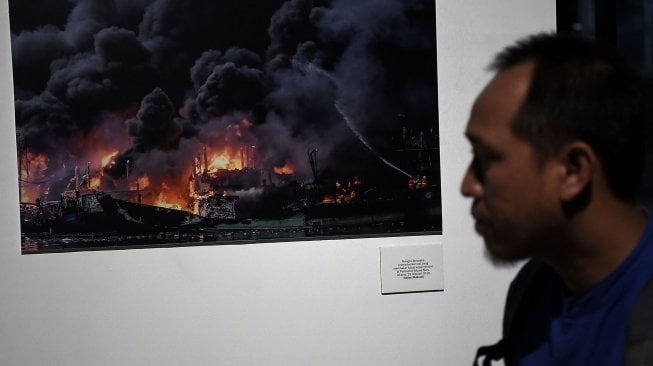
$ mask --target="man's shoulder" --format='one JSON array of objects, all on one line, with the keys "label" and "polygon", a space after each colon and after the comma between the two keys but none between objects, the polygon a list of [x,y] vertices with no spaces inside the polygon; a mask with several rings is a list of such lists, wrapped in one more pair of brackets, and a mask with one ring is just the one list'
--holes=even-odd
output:
[{"label": "man's shoulder", "polygon": [[[512,282],[509,289],[504,314],[504,339],[510,339],[516,336],[512,333],[519,329],[519,323],[523,321],[524,312],[530,312],[533,306],[532,301],[537,302],[537,296],[533,296],[549,286],[555,281],[556,275],[552,268],[538,260],[534,259],[524,264]],[[624,365],[653,365],[653,276],[651,276],[640,292],[628,315],[627,330],[624,352]]]}]

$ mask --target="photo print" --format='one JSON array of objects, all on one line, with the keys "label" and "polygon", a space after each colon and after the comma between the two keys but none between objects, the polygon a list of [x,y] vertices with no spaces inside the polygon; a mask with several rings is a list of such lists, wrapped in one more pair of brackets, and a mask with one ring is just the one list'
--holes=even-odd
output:
[{"label": "photo print", "polygon": [[230,244],[295,240],[431,234],[442,231],[436,64],[435,2],[430,0],[219,0],[9,0],[19,182],[22,253],[34,253],[191,245]]}]

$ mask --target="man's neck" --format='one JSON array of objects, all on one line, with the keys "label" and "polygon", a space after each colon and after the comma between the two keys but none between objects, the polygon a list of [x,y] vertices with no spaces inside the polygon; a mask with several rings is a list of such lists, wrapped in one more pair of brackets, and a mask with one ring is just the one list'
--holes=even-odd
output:
[{"label": "man's neck", "polygon": [[569,229],[565,234],[566,242],[560,244],[558,252],[543,259],[556,270],[572,293],[579,293],[595,285],[615,270],[628,256],[637,244],[645,228],[647,219],[643,210],[638,206],[621,202],[613,202],[602,207],[596,207],[573,218]]}]

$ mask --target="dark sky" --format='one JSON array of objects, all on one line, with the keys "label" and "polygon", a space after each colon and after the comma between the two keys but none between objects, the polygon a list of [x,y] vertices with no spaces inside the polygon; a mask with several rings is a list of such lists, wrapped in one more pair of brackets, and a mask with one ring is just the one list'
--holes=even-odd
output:
[{"label": "dark sky", "polygon": [[[185,176],[183,170],[202,145],[216,148],[223,143],[256,144],[262,166],[267,169],[292,160],[300,176],[310,176],[306,152],[317,147],[319,164],[323,169],[371,177],[396,176],[396,171],[391,172],[357,139],[352,126],[382,155],[390,154],[403,130],[426,132],[427,136],[437,136],[437,102],[435,76],[435,44],[434,5],[432,0],[245,0],[229,1],[197,0],[9,0],[16,104],[16,125],[30,150],[48,155],[51,176],[55,167],[91,160],[93,149],[113,145],[120,150],[116,165],[106,173],[119,179],[128,159],[134,172],[156,177]],[[336,102],[352,123],[351,127],[335,107]],[[241,125],[237,134],[232,127],[246,119],[252,124]]]}]

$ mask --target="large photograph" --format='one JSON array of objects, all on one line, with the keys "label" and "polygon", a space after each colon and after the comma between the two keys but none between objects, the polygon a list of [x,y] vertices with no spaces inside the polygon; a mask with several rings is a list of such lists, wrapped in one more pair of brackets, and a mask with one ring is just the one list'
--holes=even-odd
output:
[{"label": "large photograph", "polygon": [[431,0],[29,0],[9,0],[19,178],[22,253],[30,253],[188,245],[223,244],[438,233],[442,231],[437,107],[435,2]]}]

